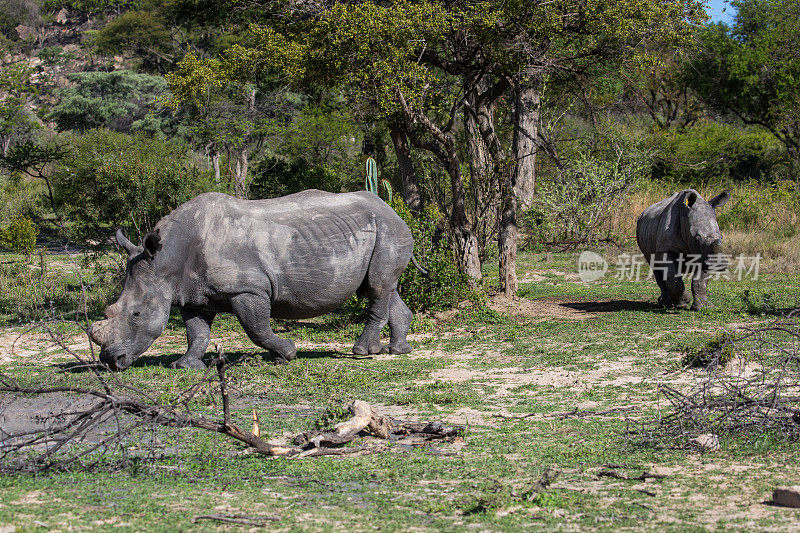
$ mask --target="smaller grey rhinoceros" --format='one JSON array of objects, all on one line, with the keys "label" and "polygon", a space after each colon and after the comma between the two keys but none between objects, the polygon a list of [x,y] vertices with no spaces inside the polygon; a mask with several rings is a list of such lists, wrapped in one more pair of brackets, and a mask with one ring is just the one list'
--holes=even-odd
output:
[{"label": "smaller grey rhinoceros", "polygon": [[690,308],[697,310],[710,305],[707,300],[706,288],[709,272],[726,270],[727,260],[722,251],[722,237],[716,217],[715,208],[723,206],[730,198],[729,192],[723,192],[707,202],[694,189],[686,189],[646,208],[638,218],[636,234],[638,246],[649,264],[661,292],[658,302],[662,306],[685,308],[689,306],[692,297],[684,288],[683,276],[690,275],[692,279],[692,291],[694,299]]},{"label": "smaller grey rhinoceros", "polygon": [[233,312],[252,341],[284,363],[295,358],[296,348],[293,341],[277,337],[270,328],[270,318],[308,318],[331,312],[356,293],[369,299],[367,324],[353,347],[353,354],[381,353],[380,330],[388,323],[391,335],[388,350],[392,353],[408,353],[412,349],[405,339],[413,316],[396,291],[397,282],[412,256],[413,240],[408,227],[395,211],[370,191],[339,194],[310,190],[279,198],[248,201],[217,193],[205,193],[183,204],[161,219],[138,247],[117,230],[116,241],[129,254],[123,291],[118,301],[106,308],[107,319],[91,325],[90,337],[101,346],[100,361],[117,370],[128,368],[160,335],[168,322],[171,306],[177,306],[187,327],[188,350],[174,365],[183,368],[205,368],[201,358],[209,345],[212,320],[219,312]]}]

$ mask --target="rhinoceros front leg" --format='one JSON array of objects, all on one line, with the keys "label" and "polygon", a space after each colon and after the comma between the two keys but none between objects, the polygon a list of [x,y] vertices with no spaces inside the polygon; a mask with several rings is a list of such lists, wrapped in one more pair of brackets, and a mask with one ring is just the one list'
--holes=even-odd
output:
[{"label": "rhinoceros front leg", "polygon": [[710,274],[704,270],[698,275],[694,276],[692,280],[692,292],[694,299],[691,308],[693,310],[699,310],[706,307],[712,307],[714,306],[707,301],[707,281]]},{"label": "rhinoceros front leg", "polygon": [[241,294],[231,298],[230,303],[233,311],[249,338],[257,345],[269,351],[276,363],[286,363],[296,358],[296,346],[291,340],[278,337],[271,329],[270,320],[271,307],[269,298],[265,295]]},{"label": "rhinoceros front leg", "polygon": [[659,300],[659,304],[669,307],[676,307],[682,309],[688,308],[691,301],[691,296],[685,288],[684,282],[678,267],[679,264],[677,258],[670,253],[666,258],[662,271],[663,275],[663,285],[660,283],[662,290],[662,296]]},{"label": "rhinoceros front leg", "polygon": [[183,356],[172,364],[172,368],[182,368],[205,369],[206,365],[202,362],[201,357],[206,353],[210,340],[211,325],[216,314],[188,308],[180,308],[181,314],[186,326],[188,345],[188,350]]},{"label": "rhinoceros front leg", "polygon": [[412,348],[407,342],[406,338],[413,316],[409,309],[399,296],[396,290],[393,290],[389,305],[389,314],[388,321],[391,335],[389,347],[390,354],[403,354],[411,352]]}]

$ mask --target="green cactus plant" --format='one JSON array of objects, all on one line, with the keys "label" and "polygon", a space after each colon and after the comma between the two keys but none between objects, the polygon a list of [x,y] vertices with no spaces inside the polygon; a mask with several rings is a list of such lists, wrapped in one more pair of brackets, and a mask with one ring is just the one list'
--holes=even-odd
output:
[{"label": "green cactus plant", "polygon": [[384,179],[378,181],[377,172],[377,166],[375,160],[371,157],[369,157],[366,162],[366,172],[365,189],[379,196],[380,190],[378,186],[382,184],[386,192],[388,200],[388,204],[392,202],[393,194],[393,190],[389,181]]},{"label": "green cactus plant", "polygon": [[376,161],[371,157],[369,157],[366,162],[366,177],[365,186],[366,190],[378,195],[378,189],[377,168]]}]

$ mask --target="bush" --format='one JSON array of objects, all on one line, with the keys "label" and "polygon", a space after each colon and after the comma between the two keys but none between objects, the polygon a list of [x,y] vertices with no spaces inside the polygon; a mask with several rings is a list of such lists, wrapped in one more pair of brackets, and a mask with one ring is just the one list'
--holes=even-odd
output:
[{"label": "bush", "polygon": [[68,79],[77,85],[59,90],[60,103],[53,108],[49,118],[55,122],[60,131],[75,130],[82,132],[90,129],[104,127],[123,132],[134,131],[147,119],[150,110],[149,106],[157,98],[167,93],[167,84],[163,77],[136,73],[129,71],[115,71],[111,72],[82,72],[70,74]]},{"label": "bush", "polygon": [[412,311],[441,310],[451,308],[466,298],[475,298],[479,296],[469,290],[466,276],[459,273],[454,253],[452,249],[437,229],[441,216],[435,206],[429,205],[419,216],[414,216],[411,211],[399,195],[394,195],[390,204],[410,228],[414,241],[414,253],[416,260],[430,273],[426,278],[411,264],[400,277],[398,291],[405,302]]},{"label": "bush", "polygon": [[70,154],[59,164],[53,181],[57,205],[67,218],[72,237],[79,243],[94,246],[104,243],[115,227],[124,227],[130,239],[134,242],[152,228],[160,218],[179,205],[201,192],[208,190],[213,180],[213,174],[198,167],[192,158],[188,146],[176,141],[164,141],[142,135],[128,135],[107,130],[93,130],[83,136],[71,138],[68,144]]},{"label": "bush", "polygon": [[39,232],[38,228],[33,221],[24,216],[17,215],[6,228],[0,231],[0,241],[5,246],[12,249],[18,254],[22,254],[28,257],[33,253],[36,243],[36,238]]},{"label": "bush", "polygon": [[768,132],[758,129],[743,130],[728,124],[713,122],[688,128],[682,131],[667,131],[656,134],[652,139],[652,143],[658,154],[653,171],[653,177],[696,187],[700,183],[712,181],[769,179],[779,177],[786,167],[786,155],[783,146]]},{"label": "bush", "polygon": [[333,192],[339,192],[342,188],[342,179],[334,170],[323,164],[312,165],[304,159],[297,159],[289,161],[274,157],[261,160],[257,165],[250,186],[250,197],[254,199],[279,197],[312,188]]},{"label": "bush", "polygon": [[731,332],[723,331],[709,338],[702,346],[692,349],[687,350],[683,356],[682,363],[686,366],[693,367],[714,368],[718,366],[726,366],[736,355]]},{"label": "bush", "polygon": [[599,239],[611,214],[649,171],[650,165],[649,155],[637,149],[616,148],[609,158],[583,154],[567,167],[560,169],[556,179],[542,185],[539,199],[530,212],[523,215],[523,221],[533,226],[533,231],[541,239],[576,245],[590,243]]},{"label": "bush", "polygon": [[796,183],[785,180],[781,180],[776,182],[764,184],[752,181],[743,184],[733,190],[730,204],[716,216],[722,230],[761,231],[769,231],[777,236],[790,237],[796,234],[797,230],[798,217],[796,207],[800,199]]},{"label": "bush", "polygon": [[[91,319],[103,316],[103,310],[118,297],[120,283],[116,273],[108,267],[97,267],[90,270],[86,269],[78,275],[78,265],[72,265],[68,268],[48,269],[46,273],[42,270],[43,264],[35,265],[21,261],[0,263],[0,326],[27,324],[31,322],[55,317],[74,318],[83,312],[84,306]],[[63,255],[55,261],[64,261]]]}]

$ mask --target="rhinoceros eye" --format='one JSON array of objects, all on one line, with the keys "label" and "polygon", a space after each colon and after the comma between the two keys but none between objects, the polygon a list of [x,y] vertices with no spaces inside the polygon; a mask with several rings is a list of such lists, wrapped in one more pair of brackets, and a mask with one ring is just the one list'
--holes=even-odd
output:
[{"label": "rhinoceros eye", "polygon": [[136,317],[140,316],[140,312],[139,311],[135,311],[134,313],[133,311],[133,316]]}]

